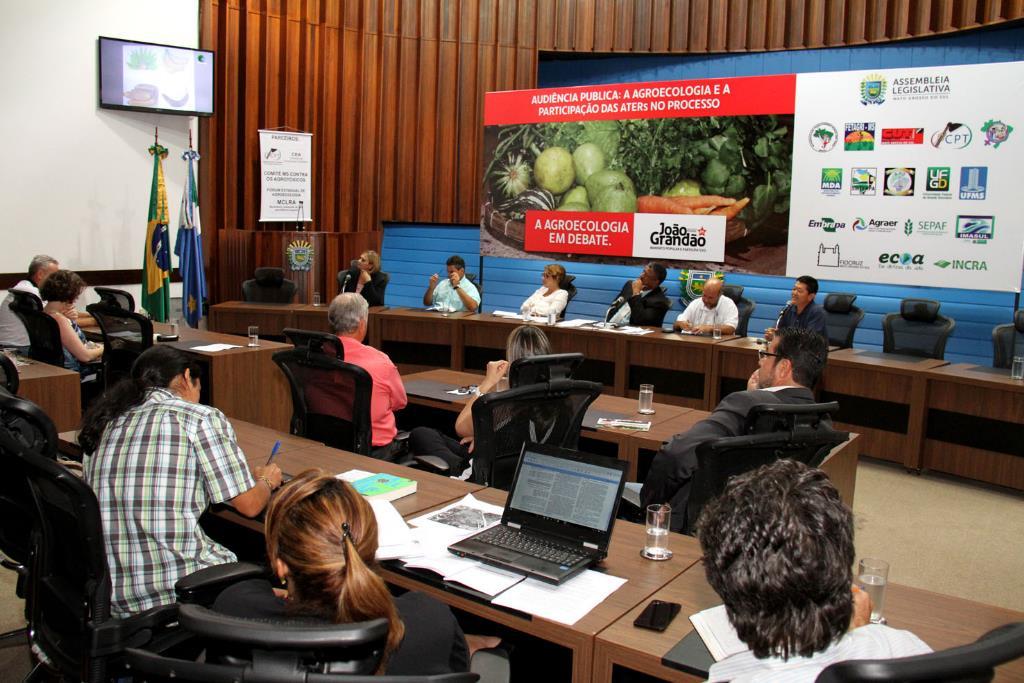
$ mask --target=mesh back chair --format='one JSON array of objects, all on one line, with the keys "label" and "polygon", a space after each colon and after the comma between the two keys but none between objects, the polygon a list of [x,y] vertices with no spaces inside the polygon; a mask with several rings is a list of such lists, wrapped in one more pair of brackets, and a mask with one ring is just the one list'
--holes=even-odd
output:
[{"label": "mesh back chair", "polygon": [[270,303],[291,303],[295,297],[296,285],[294,281],[284,278],[282,268],[270,267],[255,268],[254,278],[242,282],[243,298],[245,302]]},{"label": "mesh back chair", "polygon": [[342,361],[344,360],[344,348],[339,338],[335,335],[326,332],[303,330],[292,328],[284,328],[283,333],[287,340],[297,348],[311,348],[316,351],[330,355]]},{"label": "mesh back chair", "polygon": [[131,367],[140,354],[153,345],[153,325],[151,320],[147,317],[124,308],[112,306],[105,303],[90,304],[86,310],[96,321],[102,332],[104,347],[102,360],[105,384],[109,388],[121,379],[130,376]]},{"label": "mesh back chair", "polygon": [[13,360],[4,353],[0,353],[0,387],[4,388],[12,394],[16,394],[20,383],[19,373]]},{"label": "mesh back chair", "polygon": [[472,282],[477,289],[479,294],[482,296],[482,280],[478,281],[478,277],[475,273],[471,273],[465,272],[465,278]]},{"label": "mesh back chair", "polygon": [[988,632],[973,643],[932,653],[908,657],[884,660],[853,660],[832,664],[821,672],[816,679],[817,683],[869,683],[886,681],[953,683],[975,683],[992,680],[995,674],[994,667],[1024,656],[1024,621],[1005,625]]},{"label": "mesh back chair", "polygon": [[946,343],[955,327],[955,320],[939,314],[940,303],[933,300],[909,298],[901,301],[900,312],[886,314],[882,319],[883,337],[883,352],[890,353],[943,360]]},{"label": "mesh back chair", "polygon": [[284,373],[291,389],[293,408],[290,433],[320,441],[326,445],[369,456],[372,448],[370,405],[373,386],[371,376],[362,368],[306,347],[276,352],[272,358]]},{"label": "mesh back chair", "polygon": [[1020,339],[1024,339],[1024,309],[1015,311],[1013,323],[996,326],[992,331],[993,347],[993,367],[1010,369],[1013,357],[1020,354],[1015,352]]},{"label": "mesh back chair", "polygon": [[722,293],[732,299],[736,305],[738,310],[738,321],[735,333],[738,336],[747,336],[748,327],[752,314],[756,308],[756,302],[742,296],[745,287],[734,285],[723,285]]},{"label": "mesh back chair", "polygon": [[60,329],[56,320],[43,311],[41,301],[31,294],[10,290],[15,297],[10,305],[12,310],[24,324],[30,340],[30,347],[29,356],[35,360],[60,367],[64,367],[64,351],[60,336]]},{"label": "mesh back chair", "polygon": [[573,374],[583,362],[585,356],[581,353],[564,353],[531,356],[518,359],[511,364],[508,371],[509,386],[513,388],[526,385],[546,382],[557,379],[571,379]]},{"label": "mesh back chair", "polygon": [[576,275],[566,274],[560,287],[567,291],[567,304],[566,306],[559,315],[559,319],[564,319],[568,306],[578,294],[578,290],[574,283]]},{"label": "mesh back chair", "polygon": [[865,315],[863,310],[853,305],[858,295],[850,293],[830,293],[825,298],[823,306],[825,313],[826,324],[829,344],[841,348],[849,348],[853,346],[853,338],[857,328]]},{"label": "mesh back chair", "polygon": [[849,438],[849,433],[832,430],[828,416],[838,410],[838,404],[834,402],[823,404],[770,404],[753,407],[747,417],[745,435],[714,439],[698,445],[696,452],[698,467],[692,481],[685,513],[674,527],[692,535],[697,520],[705,504],[721,493],[730,478],[783,458],[796,460],[817,468],[832,449]]},{"label": "mesh back chair", "polygon": [[101,300],[102,304],[119,308],[131,312],[135,312],[135,302],[133,297],[129,292],[120,289],[104,287],[95,287],[94,290]]},{"label": "mesh back chair", "polygon": [[58,437],[54,423],[39,406],[29,400],[13,395],[0,388],[0,427],[10,437],[23,447],[49,458],[55,458],[57,453]]},{"label": "mesh back chair", "polygon": [[593,382],[563,379],[540,384],[533,384],[483,395],[474,402],[472,409],[475,442],[473,454],[472,482],[507,490],[511,483],[523,443],[527,441],[572,449],[576,448],[585,413],[590,405],[601,393],[601,385]]}]

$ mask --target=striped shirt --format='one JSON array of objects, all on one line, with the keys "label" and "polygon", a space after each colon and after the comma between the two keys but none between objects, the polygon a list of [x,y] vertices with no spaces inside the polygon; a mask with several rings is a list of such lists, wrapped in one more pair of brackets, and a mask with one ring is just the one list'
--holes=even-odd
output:
[{"label": "striped shirt", "polygon": [[230,423],[218,409],[186,401],[166,389],[153,389],[142,404],[113,420],[106,428],[95,453],[84,459],[84,475],[98,497],[112,585],[112,614],[122,617],[175,601],[174,584],[180,578],[196,570],[237,560],[232,552],[209,539],[199,526],[199,518],[210,504],[227,502],[256,485]]}]

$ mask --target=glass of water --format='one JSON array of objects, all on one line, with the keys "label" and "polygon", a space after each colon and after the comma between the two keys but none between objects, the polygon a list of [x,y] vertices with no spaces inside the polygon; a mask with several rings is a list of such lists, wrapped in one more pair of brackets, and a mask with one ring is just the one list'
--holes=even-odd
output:
[{"label": "glass of water", "polygon": [[641,384],[639,388],[639,397],[638,412],[641,414],[654,414],[655,410],[653,406],[654,385],[650,384]]},{"label": "glass of water", "polygon": [[248,336],[249,340],[248,345],[250,347],[259,347],[258,326],[250,325],[252,326],[248,326]]},{"label": "glass of water", "polygon": [[646,534],[645,545],[641,553],[644,558],[658,561],[670,559],[673,555],[672,551],[668,549],[668,543],[671,514],[671,507],[667,504],[652,504],[647,507],[646,514]]},{"label": "glass of water", "polygon": [[1014,356],[1012,361],[1011,374],[1011,379],[1018,380],[1024,380],[1024,356]]},{"label": "glass of water", "polygon": [[870,621],[873,623],[886,624],[883,614],[885,594],[889,569],[889,564],[883,560],[871,558],[864,558],[859,561],[856,582],[859,587],[867,593],[871,600],[871,608]]},{"label": "glass of water", "polygon": [[714,340],[720,340],[722,337],[722,329],[720,324],[716,320],[713,326],[712,335]]},{"label": "glass of water", "polygon": [[313,295],[312,305],[318,308],[321,304],[321,296],[319,292],[314,292]]}]

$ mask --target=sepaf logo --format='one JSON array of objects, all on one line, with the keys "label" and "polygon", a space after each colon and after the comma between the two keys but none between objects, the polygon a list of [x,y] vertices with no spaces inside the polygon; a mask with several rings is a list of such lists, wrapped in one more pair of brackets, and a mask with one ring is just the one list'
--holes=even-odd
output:
[{"label": "sepaf logo", "polygon": [[927,199],[948,199],[952,197],[951,186],[951,171],[950,167],[927,167],[925,187],[922,196]]},{"label": "sepaf logo", "polygon": [[861,122],[857,123],[845,123],[844,149],[847,151],[870,151],[874,149],[876,126],[874,122]]},{"label": "sepaf logo", "polygon": [[885,77],[879,74],[871,74],[866,76],[861,80],[860,87],[860,100],[863,105],[880,105],[885,101],[885,97],[888,85]]},{"label": "sepaf logo", "polygon": [[822,194],[828,196],[835,196],[840,193],[842,186],[842,180],[843,172],[841,168],[821,168],[821,174],[820,189]]},{"label": "sepaf logo", "polygon": [[827,122],[821,122],[812,126],[808,136],[808,142],[813,150],[819,152],[829,152],[835,147],[838,141],[838,133],[836,127]]},{"label": "sepaf logo", "polygon": [[851,170],[851,185],[850,194],[857,196],[875,196],[876,192],[876,184],[877,168],[853,167]]},{"label": "sepaf logo", "polygon": [[984,244],[994,237],[994,216],[980,216],[958,215],[955,231],[955,238],[969,240],[976,244]]},{"label": "sepaf logo", "polygon": [[964,123],[954,122],[948,122],[943,129],[934,132],[931,136],[930,141],[933,147],[938,148],[963,149],[970,145],[973,138],[973,134],[971,128]]},{"label": "sepaf logo", "polygon": [[893,167],[885,169],[884,192],[884,196],[893,196],[906,197],[914,195],[915,179],[915,169],[906,167]]},{"label": "sepaf logo", "polygon": [[829,233],[833,233],[837,230],[846,228],[846,223],[837,221],[829,217],[823,217],[819,220],[815,219],[810,219],[808,223],[808,227],[815,228],[820,228]]},{"label": "sepaf logo", "polygon": [[1014,129],[1014,127],[999,120],[991,119],[984,123],[981,130],[985,135],[985,146],[991,146],[997,149],[1002,143],[1006,142],[1010,134]]},{"label": "sepaf logo", "polygon": [[879,265],[882,269],[901,270],[924,270],[924,254],[912,254],[908,252],[892,252],[879,254],[878,261]]},{"label": "sepaf logo", "polygon": [[914,145],[923,144],[924,138],[924,128],[886,128],[882,130],[880,144],[885,145]]},{"label": "sepaf logo", "polygon": [[948,221],[944,220],[934,220],[922,219],[916,221],[914,228],[917,234],[923,236],[940,236],[946,234],[948,226]]},{"label": "sepaf logo", "polygon": [[988,168],[985,166],[966,166],[961,168],[959,194],[959,200],[982,200],[986,199],[987,189],[987,178]]},{"label": "sepaf logo", "polygon": [[935,266],[945,269],[949,268],[953,270],[987,271],[987,262],[982,260],[963,260],[957,259],[949,260],[941,259],[933,263]]}]

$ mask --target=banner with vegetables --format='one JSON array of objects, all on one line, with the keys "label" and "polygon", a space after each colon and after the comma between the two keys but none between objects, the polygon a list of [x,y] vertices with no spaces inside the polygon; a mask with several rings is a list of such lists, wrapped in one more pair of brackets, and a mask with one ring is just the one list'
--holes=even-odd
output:
[{"label": "banner with vegetables", "polygon": [[481,254],[510,257],[541,256],[613,263],[636,263],[656,259],[673,268],[710,267],[727,270],[774,274],[785,273],[788,230],[796,76],[784,75],[488,93],[485,98],[485,197],[482,212]]},{"label": "banner with vegetables", "polygon": [[1024,176],[1024,141],[1015,130],[1024,120],[1024,61],[1010,63],[806,74],[798,76],[792,200],[787,271],[792,275],[805,273],[829,279],[1007,291],[1020,291],[1024,228],[1015,188]]}]

